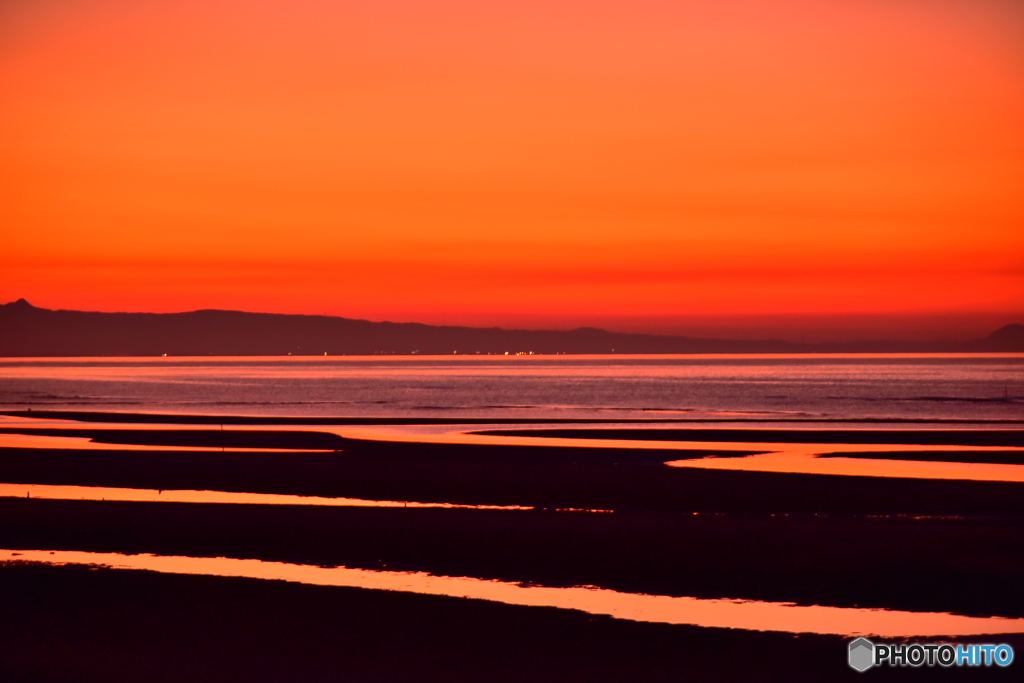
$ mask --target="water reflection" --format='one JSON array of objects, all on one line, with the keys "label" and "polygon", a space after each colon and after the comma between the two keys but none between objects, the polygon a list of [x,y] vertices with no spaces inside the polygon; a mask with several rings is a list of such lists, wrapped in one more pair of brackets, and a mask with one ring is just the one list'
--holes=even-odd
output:
[{"label": "water reflection", "polygon": [[[773,446],[776,451],[743,457],[727,458],[708,458],[669,461],[664,464],[674,467],[769,472],[926,479],[1015,482],[1024,482],[1024,465],[916,460],[899,460],[899,452],[932,451],[977,451],[986,449],[963,447],[900,448],[888,445],[852,445],[844,448],[826,444],[754,444],[747,447]],[[893,453],[893,459],[845,457],[819,458],[817,454],[841,452]],[[688,444],[692,447],[707,448],[710,444]],[[1001,448],[992,451],[1020,450]]]},{"label": "water reflection", "polygon": [[[533,507],[525,506],[475,505],[447,503],[431,503],[400,501],[389,501],[308,496],[229,492],[202,490],[165,490],[53,485],[13,484],[0,484],[0,497],[11,497],[74,500],[149,502],[202,503],[363,507],[416,508],[447,508],[501,510],[533,510]],[[579,510],[567,508],[563,511],[611,512],[604,510]]]},{"label": "water reflection", "polygon": [[[749,429],[752,441],[725,442],[674,440],[670,441],[522,436],[487,433],[504,425],[452,425],[351,425],[340,427],[321,425],[301,428],[303,432],[332,434],[347,439],[366,441],[436,444],[494,445],[528,447],[611,448],[625,451],[648,450],[665,451],[665,464],[674,467],[792,473],[953,480],[1024,482],[1024,465],[989,463],[954,462],[955,453],[1000,452],[1024,452],[1024,448],[933,445],[842,443],[793,443],[756,441],[766,435],[756,429]],[[195,430],[195,426],[157,424],[79,423],[57,420],[38,420],[0,417],[0,425],[7,427],[57,427],[67,431],[60,437],[0,433],[0,447],[159,451],[310,452],[309,449],[285,449],[253,447],[177,446],[110,444],[71,435],[78,431],[85,433],[98,429],[131,432],[166,431],[180,428]],[[218,432],[297,431],[292,425],[224,425],[219,430],[207,429],[214,437]],[[670,451],[694,451],[717,452],[727,456],[737,452],[764,451],[758,455],[685,459],[673,459]],[[940,452],[950,453],[950,461],[900,460],[900,453]],[[841,457],[845,453],[893,453],[892,459],[878,458]],[[563,430],[578,429],[579,424],[543,425],[546,431],[556,426]],[[612,423],[604,426],[640,429],[638,425]],[[527,434],[529,424],[523,424],[517,431]],[[592,433],[600,432],[591,426],[585,426]],[[819,454],[830,454],[829,458],[818,458]]]},{"label": "water reflection", "polygon": [[[91,437],[63,436],[0,433],[0,448],[22,448],[88,450],[166,451],[249,452],[258,449],[248,448],[209,446],[148,445],[108,443],[101,441],[94,441]],[[258,448],[259,452],[309,452],[309,449]],[[115,425],[108,428],[130,430],[127,426]],[[108,425],[102,427],[107,430]],[[321,450],[317,452],[331,452]]]},{"label": "water reflection", "polygon": [[339,567],[333,568],[228,558],[207,558],[38,550],[0,550],[0,561],[22,560],[59,564],[93,564],[170,573],[281,580],[324,586],[342,586],[495,601],[515,605],[552,607],[577,610],[627,620],[764,631],[842,635],[872,635],[886,638],[960,636],[1024,632],[1024,619],[980,618],[942,613],[923,613],[870,609],[809,606],[754,601],[714,600],[624,593],[591,587],[553,588],[461,577],[435,576],[423,573],[376,571]]}]

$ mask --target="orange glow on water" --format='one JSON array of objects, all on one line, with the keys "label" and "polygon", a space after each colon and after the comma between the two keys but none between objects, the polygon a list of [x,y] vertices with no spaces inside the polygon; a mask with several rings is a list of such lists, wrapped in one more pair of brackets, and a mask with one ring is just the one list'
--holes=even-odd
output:
[{"label": "orange glow on water", "polygon": [[1024,55],[1019,42],[1024,20],[1013,2],[737,0],[721,3],[603,2],[489,3],[388,0],[372,3],[242,3],[237,0],[67,3],[17,1],[0,8],[0,155],[0,301],[24,296],[40,306],[114,310],[181,310],[215,307],[431,321],[594,319],[621,316],[904,313],[1024,310],[1024,198]]},{"label": "orange glow on water", "polygon": [[[523,506],[477,505],[444,503],[427,503],[412,501],[397,501],[272,494],[262,494],[203,490],[165,490],[63,485],[10,484],[0,482],[0,497],[20,497],[40,499],[146,502],[160,502],[218,504],[302,505],[342,507],[430,508],[496,510],[533,510],[533,507]],[[609,512],[605,510],[572,510],[583,512]]]},{"label": "orange glow on water", "polygon": [[[668,466],[706,469],[852,476],[951,480],[1024,482],[1024,466],[986,463],[917,461],[899,459],[901,453],[913,454],[919,448],[884,445],[873,445],[866,448],[820,444],[816,445],[790,445],[774,444],[773,452],[738,458],[707,458],[696,460],[682,460],[665,462]],[[862,459],[854,457],[838,457],[818,458],[816,454],[850,452],[869,451],[893,454],[891,459]],[[954,452],[969,450],[962,447],[936,447],[927,449]]]},{"label": "orange glow on water", "polygon": [[926,636],[956,636],[1024,632],[1024,620],[998,617],[981,618],[950,614],[817,606],[803,606],[747,600],[718,600],[625,593],[592,587],[555,588],[423,573],[377,571],[339,567],[331,568],[243,559],[190,557],[37,550],[0,550],[0,561],[20,560],[53,563],[100,564],[120,568],[183,574],[199,574],[289,581],[324,586],[344,586],[495,601],[509,604],[573,609],[627,620],[750,630],[847,635],[876,635],[884,637]]}]

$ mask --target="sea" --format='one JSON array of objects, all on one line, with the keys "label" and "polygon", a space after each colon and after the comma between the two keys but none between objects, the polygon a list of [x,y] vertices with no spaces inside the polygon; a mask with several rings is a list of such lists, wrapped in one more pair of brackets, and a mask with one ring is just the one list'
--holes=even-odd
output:
[{"label": "sea", "polygon": [[510,355],[282,357],[0,358],[0,410],[81,410],[192,414],[340,417],[462,418],[545,420],[678,418],[699,420],[977,422],[1024,422],[1024,354],[832,354],[826,355]]}]

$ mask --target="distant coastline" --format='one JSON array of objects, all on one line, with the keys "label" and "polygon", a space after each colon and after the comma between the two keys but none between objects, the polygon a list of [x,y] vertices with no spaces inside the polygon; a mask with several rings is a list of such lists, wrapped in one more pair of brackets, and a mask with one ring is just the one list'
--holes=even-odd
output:
[{"label": "distant coastline", "polygon": [[375,322],[331,316],[260,313],[219,310],[203,310],[181,313],[110,313],[43,309],[21,299],[0,306],[0,357],[119,356],[296,356],[404,354],[442,355],[509,354],[639,354],[864,353],[957,353],[1024,352],[1024,324],[1009,324],[983,338],[967,341],[938,340],[928,341],[864,340],[846,342],[798,343],[775,339],[753,340],[713,339],[663,335],[619,333],[588,327],[567,331],[439,326],[416,323]]}]

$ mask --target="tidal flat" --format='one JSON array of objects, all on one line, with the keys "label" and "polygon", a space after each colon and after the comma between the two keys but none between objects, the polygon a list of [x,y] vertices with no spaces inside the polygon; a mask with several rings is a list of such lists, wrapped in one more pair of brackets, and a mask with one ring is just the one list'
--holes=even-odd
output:
[{"label": "tidal flat", "polygon": [[[1024,648],[1024,598],[1018,587],[1024,567],[1024,486],[1017,482],[828,475],[671,467],[666,462],[755,459],[782,437],[755,425],[721,449],[680,425],[668,440],[636,448],[606,445],[601,430],[614,427],[618,444],[630,425],[583,424],[567,439],[472,437],[477,425],[446,425],[453,438],[361,433],[358,425],[246,424],[230,426],[147,422],[144,415],[83,421],[37,413],[7,417],[0,431],[0,543],[6,561],[0,564],[6,615],[0,673],[14,680],[172,680],[597,680],[831,680],[857,674],[845,664],[845,645],[852,635],[873,632],[851,617],[880,610],[904,625],[894,634],[879,618],[876,633],[907,640],[923,634],[948,642],[1004,642]],[[591,590],[591,594],[675,598],[792,610],[809,606],[850,611],[849,634],[841,626],[768,619],[727,628],[635,609],[628,618],[613,618],[581,603],[575,609],[416,593],[415,577],[461,578],[527,588]],[[407,589],[389,589],[308,585],[291,581],[127,569],[112,560],[63,562],[56,556],[71,551],[131,557],[221,558],[313,568],[342,568],[410,577]],[[994,459],[1015,467],[1018,433],[1001,423],[990,437],[954,436],[955,450],[935,450],[945,429],[885,429],[885,437],[873,441],[871,427],[832,435],[857,447],[902,444],[886,456],[927,462],[929,452],[974,463]],[[289,497],[279,502],[171,502],[160,495],[189,492]],[[1010,670],[877,670],[872,675],[982,676],[1013,674]],[[968,630],[935,635],[953,617],[971,620]],[[147,500],[104,500],[115,489],[150,496]],[[90,444],[88,448],[63,447],[70,436]],[[36,439],[33,448],[15,444],[26,435]]]}]

